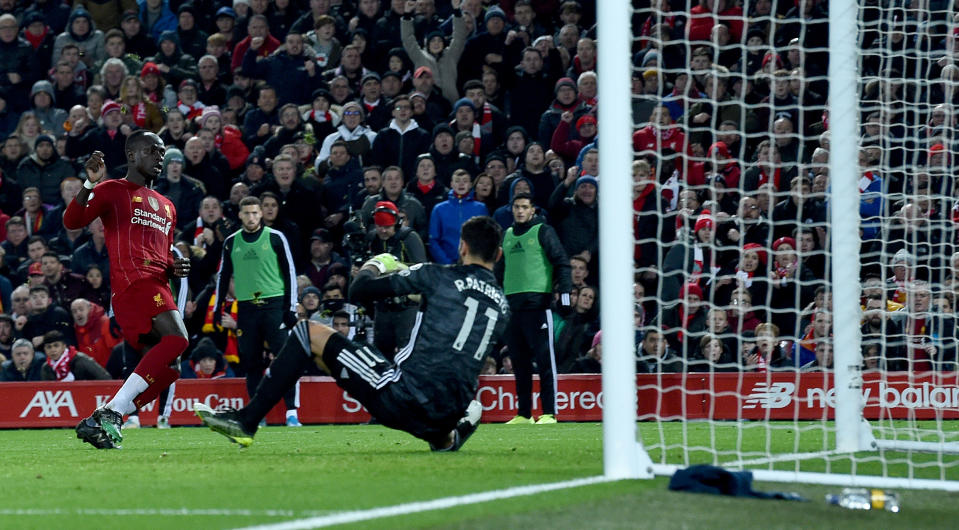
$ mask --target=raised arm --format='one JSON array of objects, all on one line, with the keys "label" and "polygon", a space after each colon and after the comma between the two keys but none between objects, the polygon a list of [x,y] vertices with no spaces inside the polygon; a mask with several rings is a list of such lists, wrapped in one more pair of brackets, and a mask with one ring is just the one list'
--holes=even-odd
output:
[{"label": "raised arm", "polygon": [[85,227],[101,214],[99,206],[103,202],[98,200],[97,205],[90,204],[89,200],[95,185],[101,181],[106,173],[103,153],[95,150],[85,164],[87,178],[78,194],[65,210],[62,223],[66,229],[79,229]]}]

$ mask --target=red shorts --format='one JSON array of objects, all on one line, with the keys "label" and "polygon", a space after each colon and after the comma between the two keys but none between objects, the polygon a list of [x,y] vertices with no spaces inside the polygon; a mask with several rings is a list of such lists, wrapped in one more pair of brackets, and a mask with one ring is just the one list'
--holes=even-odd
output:
[{"label": "red shorts", "polygon": [[124,339],[136,350],[142,349],[142,345],[139,340],[141,335],[149,333],[153,328],[153,317],[164,312],[177,309],[170,287],[166,282],[155,279],[142,279],[133,283],[124,292],[112,294],[112,306],[116,320],[121,328]]}]

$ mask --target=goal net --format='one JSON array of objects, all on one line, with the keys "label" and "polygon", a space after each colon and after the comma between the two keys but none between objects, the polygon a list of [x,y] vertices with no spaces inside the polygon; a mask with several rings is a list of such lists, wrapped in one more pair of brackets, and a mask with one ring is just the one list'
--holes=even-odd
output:
[{"label": "goal net", "polygon": [[[665,474],[678,466],[706,463],[754,471],[758,479],[959,490],[959,385],[957,379],[956,278],[959,262],[955,243],[959,204],[954,178],[959,70],[959,24],[948,2],[929,0],[902,3],[751,0],[741,4],[732,0],[634,0],[630,30],[631,116],[631,160],[617,150],[616,112],[600,104],[601,163],[605,174],[601,233],[603,322],[608,364],[637,371],[640,458],[626,464]],[[613,71],[626,63],[616,42],[615,2],[599,6],[600,102],[619,101],[608,83],[626,82]],[[614,231],[627,220],[615,217],[622,207],[631,213],[633,244],[619,257]],[[617,259],[632,263],[634,306],[626,306],[630,294],[613,263]],[[611,336],[606,327],[622,326],[625,312],[633,317],[633,333]],[[612,190],[627,193],[626,185],[610,182],[629,171],[632,176],[630,204]],[[614,381],[613,368],[604,366],[604,387]],[[634,353],[630,359],[613,358],[622,347]],[[603,390],[615,409],[620,393]]]}]

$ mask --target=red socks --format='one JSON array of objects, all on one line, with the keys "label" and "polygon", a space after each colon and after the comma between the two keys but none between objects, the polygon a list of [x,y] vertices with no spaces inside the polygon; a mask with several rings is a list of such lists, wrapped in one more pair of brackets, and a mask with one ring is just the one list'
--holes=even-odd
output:
[{"label": "red socks", "polygon": [[144,379],[149,385],[147,389],[134,399],[134,404],[140,408],[156,399],[161,392],[167,388],[179,377],[179,371],[169,367],[189,345],[188,339],[173,335],[169,335],[161,338],[160,342],[152,348],[148,350],[135,369],[134,372]]}]

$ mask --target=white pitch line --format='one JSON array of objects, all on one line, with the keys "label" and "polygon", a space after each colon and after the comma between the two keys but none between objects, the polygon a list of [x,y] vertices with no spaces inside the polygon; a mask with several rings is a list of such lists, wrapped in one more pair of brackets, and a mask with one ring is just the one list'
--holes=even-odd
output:
[{"label": "white pitch line", "polygon": [[0,509],[0,516],[47,516],[66,515],[89,516],[194,516],[244,516],[251,517],[256,516],[285,517],[308,516],[315,516],[333,513],[329,510],[300,511],[290,510],[279,510],[215,509],[164,508],[154,509],[149,508],[139,509],[134,508],[126,509],[101,509],[95,508],[79,509],[58,509],[21,508],[19,509]]},{"label": "white pitch line", "polygon": [[471,494],[369,509],[351,511],[272,524],[247,527],[241,530],[287,530],[319,528],[328,526],[351,523],[386,517],[390,517],[491,501],[589,485],[613,481],[619,479],[611,479],[604,476],[598,476],[560,482],[516,487]]}]

